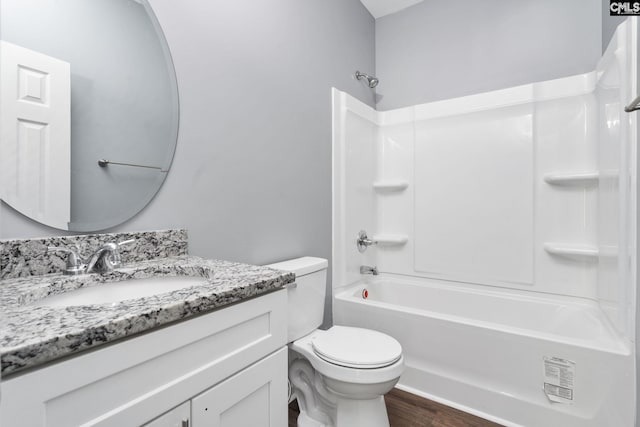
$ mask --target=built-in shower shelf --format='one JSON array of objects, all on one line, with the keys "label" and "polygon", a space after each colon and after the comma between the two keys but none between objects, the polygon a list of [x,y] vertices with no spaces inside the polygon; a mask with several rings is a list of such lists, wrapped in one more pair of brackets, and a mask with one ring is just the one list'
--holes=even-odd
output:
[{"label": "built-in shower shelf", "polygon": [[590,186],[597,185],[600,175],[599,171],[591,171],[587,172],[563,173],[554,173],[546,174],[544,177],[545,182],[551,185],[568,186],[572,185],[577,186]]},{"label": "built-in shower shelf", "polygon": [[595,258],[599,256],[599,251],[596,246],[580,245],[574,245],[558,243],[545,243],[544,246],[545,251],[552,255],[567,256],[576,257]]},{"label": "built-in shower shelf", "polygon": [[385,180],[383,181],[377,181],[373,183],[373,188],[378,191],[383,192],[397,192],[404,191],[409,185],[408,181],[396,180]]},{"label": "built-in shower shelf", "polygon": [[405,245],[408,241],[408,236],[404,235],[394,234],[381,234],[373,236],[373,240],[377,242],[381,246],[400,246]]}]

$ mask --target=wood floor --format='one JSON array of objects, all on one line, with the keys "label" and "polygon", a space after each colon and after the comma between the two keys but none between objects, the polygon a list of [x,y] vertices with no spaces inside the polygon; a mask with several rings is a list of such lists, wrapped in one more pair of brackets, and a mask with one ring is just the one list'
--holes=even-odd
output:
[{"label": "wood floor", "polygon": [[[500,425],[452,408],[414,395],[394,388],[385,398],[388,414],[391,427],[501,427]],[[296,427],[296,421],[299,411],[296,401],[289,406],[289,427]],[[365,426],[352,426],[356,427],[367,427]]]}]

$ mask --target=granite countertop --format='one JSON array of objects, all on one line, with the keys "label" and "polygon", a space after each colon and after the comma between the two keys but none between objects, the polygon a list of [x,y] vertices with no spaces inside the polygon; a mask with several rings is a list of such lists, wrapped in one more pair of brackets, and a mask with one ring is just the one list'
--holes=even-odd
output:
[{"label": "granite countertop", "polygon": [[[103,275],[93,274],[77,276],[68,276],[57,274],[0,280],[0,354],[2,375],[18,372],[69,355],[145,331],[275,290],[295,280],[294,274],[275,270],[269,268],[189,256],[177,256],[167,258],[138,262]],[[202,279],[202,283],[191,287],[152,296],[113,303],[62,307],[36,306],[32,304],[46,297],[86,286],[98,286],[102,283],[131,279],[139,279],[156,276],[194,276]]]}]

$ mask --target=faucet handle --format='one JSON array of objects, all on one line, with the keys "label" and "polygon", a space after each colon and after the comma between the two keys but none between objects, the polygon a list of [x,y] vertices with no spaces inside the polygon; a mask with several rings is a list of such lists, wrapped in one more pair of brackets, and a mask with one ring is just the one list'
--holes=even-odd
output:
[{"label": "faucet handle", "polygon": [[113,268],[117,268],[121,267],[122,263],[120,248],[122,247],[133,243],[137,240],[133,239],[129,239],[129,240],[122,241],[117,243],[115,249],[112,253],[111,260],[112,266]]},{"label": "faucet handle", "polygon": [[115,243],[105,243],[102,247],[103,249],[107,249],[107,253],[104,256],[102,260],[104,266],[107,267],[107,270],[112,270],[112,269],[121,267],[121,257],[119,249],[121,244]]},{"label": "faucet handle", "polygon": [[55,247],[47,247],[47,252],[51,251],[54,252],[64,252],[68,254],[66,261],[66,268],[64,272],[65,275],[76,275],[84,273],[86,265],[82,259],[78,252],[66,247]]},{"label": "faucet handle", "polygon": [[135,239],[130,239],[117,243],[118,247],[130,244],[135,242],[137,240]]}]

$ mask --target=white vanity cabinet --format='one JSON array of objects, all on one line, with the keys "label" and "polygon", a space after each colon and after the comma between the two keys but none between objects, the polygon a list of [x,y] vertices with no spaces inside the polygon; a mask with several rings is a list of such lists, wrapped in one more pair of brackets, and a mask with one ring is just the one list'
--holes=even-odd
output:
[{"label": "white vanity cabinet", "polygon": [[0,383],[0,424],[4,427],[53,427],[88,426],[138,427],[146,424],[150,427],[182,427],[182,417],[190,410],[189,427],[233,426],[237,427],[286,426],[287,410],[286,291],[280,290],[111,344],[4,379]]}]

